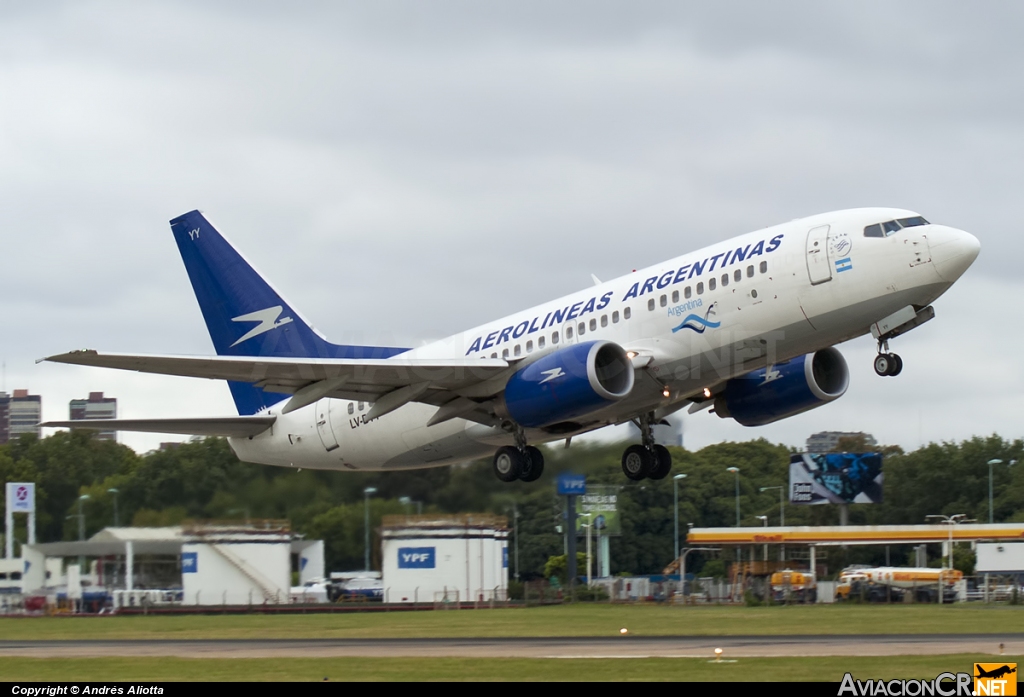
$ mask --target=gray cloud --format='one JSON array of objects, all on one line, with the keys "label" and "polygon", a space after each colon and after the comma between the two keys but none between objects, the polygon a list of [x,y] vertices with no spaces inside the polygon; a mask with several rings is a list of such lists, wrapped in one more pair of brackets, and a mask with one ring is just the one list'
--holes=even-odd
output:
[{"label": "gray cloud", "polygon": [[[165,221],[198,206],[327,334],[337,340],[416,345],[583,287],[592,273],[609,278],[733,235],[811,213],[863,205],[896,205],[969,230],[983,240],[982,256],[949,298],[938,301],[939,319],[900,341],[909,369],[897,380],[880,380],[870,373],[870,341],[843,348],[859,371],[849,394],[832,406],[756,432],[703,415],[690,419],[694,439],[740,439],[760,434],[798,444],[810,429],[874,424],[894,442],[1015,430],[1005,415],[1022,411],[1014,348],[1019,330],[1002,316],[1004,301],[1021,293],[1016,266],[1024,248],[1016,229],[1019,168],[1024,152],[1020,5],[991,2],[983,10],[952,3],[451,3],[146,3],[75,2],[2,7],[0,20],[0,210],[4,210],[2,305],[10,324],[0,337],[9,387],[26,386],[44,395],[48,418],[64,417],[67,400],[98,388],[121,397],[124,414],[222,413],[232,408],[223,385],[108,374],[31,363],[39,356],[81,346],[127,351],[205,353],[211,346]],[[156,440],[127,435],[126,442],[146,448]]]}]

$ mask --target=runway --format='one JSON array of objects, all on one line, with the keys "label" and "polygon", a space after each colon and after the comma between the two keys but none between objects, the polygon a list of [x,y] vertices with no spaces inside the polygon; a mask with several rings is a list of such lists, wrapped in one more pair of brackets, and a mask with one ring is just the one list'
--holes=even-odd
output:
[{"label": "runway", "polygon": [[797,635],[698,637],[639,637],[630,635],[603,637],[389,639],[259,639],[187,640],[90,640],[0,641],[0,655],[47,658],[133,656],[167,656],[191,658],[369,657],[582,658],[713,657],[715,648],[723,649],[725,657],[773,657],[932,655],[957,654],[1000,655],[1024,655],[1024,634],[929,635]]}]

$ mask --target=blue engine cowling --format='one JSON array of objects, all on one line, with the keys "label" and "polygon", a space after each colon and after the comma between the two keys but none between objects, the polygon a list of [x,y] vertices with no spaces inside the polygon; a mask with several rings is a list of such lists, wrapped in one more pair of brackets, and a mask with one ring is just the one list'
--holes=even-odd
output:
[{"label": "blue engine cowling", "polygon": [[801,413],[836,399],[844,394],[849,382],[849,371],[843,356],[834,347],[823,350],[774,365],[770,377],[766,377],[767,369],[759,369],[741,377],[729,380],[724,390],[716,396],[714,404],[715,412],[722,418],[732,418],[744,426],[760,426]]},{"label": "blue engine cowling", "polygon": [[626,352],[617,344],[607,341],[590,341],[566,347],[537,359],[513,375],[506,385],[503,395],[505,410],[512,419],[524,427],[539,428],[568,420],[594,412],[621,399],[631,392],[634,382],[634,371]]}]

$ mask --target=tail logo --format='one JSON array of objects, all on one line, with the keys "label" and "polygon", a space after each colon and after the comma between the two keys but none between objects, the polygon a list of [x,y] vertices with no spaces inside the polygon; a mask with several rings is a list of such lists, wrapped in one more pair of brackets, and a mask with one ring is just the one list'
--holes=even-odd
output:
[{"label": "tail logo", "polygon": [[673,334],[684,329],[689,329],[698,334],[702,334],[708,329],[715,329],[721,326],[720,322],[709,321],[709,316],[715,313],[715,309],[717,302],[710,304],[703,318],[695,314],[689,314],[679,325],[672,329]]},{"label": "tail logo", "polygon": [[232,322],[258,322],[258,324],[231,345],[231,348],[247,340],[294,321],[291,317],[279,318],[283,311],[283,307],[279,305],[232,318]]}]

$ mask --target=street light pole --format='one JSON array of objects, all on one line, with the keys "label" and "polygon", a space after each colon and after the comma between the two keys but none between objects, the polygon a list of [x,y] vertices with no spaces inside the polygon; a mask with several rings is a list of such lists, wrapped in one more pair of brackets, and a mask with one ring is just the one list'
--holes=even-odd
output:
[{"label": "street light pole", "polygon": [[586,554],[587,576],[587,586],[590,587],[592,579],[591,566],[591,530],[593,523],[593,513],[584,513],[580,515],[588,518],[588,523],[580,525],[587,528],[586,539]]},{"label": "street light pole", "polygon": [[[976,522],[976,521],[967,519],[965,514],[943,515],[945,514],[931,514],[926,516],[926,519],[940,519],[942,523],[948,525],[948,567],[951,572],[953,568],[953,526],[959,523]],[[940,572],[940,580],[938,584],[938,601],[941,605],[943,601],[943,588],[942,575]],[[952,578],[951,574],[946,578]],[[947,568],[944,563],[943,569]]]},{"label": "street light pole", "polygon": [[998,464],[1002,464],[1002,459],[992,459],[987,462],[989,469],[989,489],[988,493],[989,505],[989,522],[991,525],[994,521],[993,506],[993,465]]},{"label": "street light pole", "polygon": [[370,562],[370,542],[369,519],[369,496],[377,492],[376,487],[366,487],[364,490],[364,530],[365,534],[364,547],[364,569],[369,572]]},{"label": "street light pole", "polygon": [[[988,461],[989,471],[989,489],[988,493],[989,505],[989,522],[990,524],[994,523],[993,498],[993,465],[1002,464],[1002,460],[997,458]],[[1007,466],[1009,467],[1016,464],[1016,460],[1011,460]]]},{"label": "street light pole", "polygon": [[[84,541],[85,537],[85,530],[83,506],[83,502],[90,499],[89,494],[83,494],[78,499],[78,537],[80,542]],[[85,564],[84,555],[79,555],[79,568],[81,573],[84,573],[84,566]]]},{"label": "street light pole", "polygon": [[675,557],[678,561],[680,553],[679,530],[678,501],[678,487],[679,481],[687,476],[684,472],[673,477],[674,493],[674,547]]},{"label": "street light pole", "polygon": [[[777,486],[761,487],[760,490],[762,493],[769,490],[779,489],[780,518],[780,527],[785,527],[784,510],[784,494],[786,487],[781,485]],[[780,561],[784,561],[785,557],[784,553],[785,549],[785,544],[780,544]]]},{"label": "street light pole", "polygon": [[738,477],[740,469],[736,467],[730,467],[726,470],[735,474],[735,495],[736,517],[736,527],[739,527],[741,518],[740,513],[739,486],[739,481]]},{"label": "street light pole", "polygon": [[[765,515],[759,515],[755,518],[762,520],[765,529],[768,525],[768,517]],[[765,562],[769,561],[768,560],[768,546],[766,542],[763,546],[763,554]]]},{"label": "street light pole", "polygon": [[114,527],[119,527],[118,504],[117,498],[119,493],[118,489],[114,488],[110,488],[106,492],[113,494]]}]

